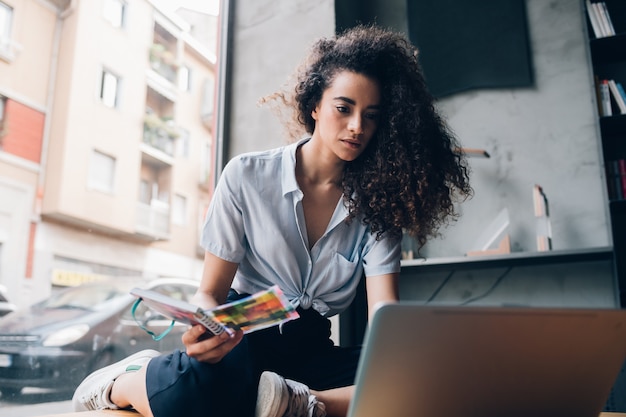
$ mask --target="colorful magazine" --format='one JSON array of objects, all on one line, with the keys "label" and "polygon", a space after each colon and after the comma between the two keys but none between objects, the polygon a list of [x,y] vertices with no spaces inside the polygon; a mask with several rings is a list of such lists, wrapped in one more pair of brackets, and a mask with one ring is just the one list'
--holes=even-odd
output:
[{"label": "colorful magazine", "polygon": [[273,286],[267,290],[261,291],[247,297],[206,310],[187,302],[176,299],[154,291],[137,288],[132,289],[131,294],[138,298],[136,303],[143,302],[157,312],[173,320],[189,324],[202,324],[214,334],[219,335],[225,331],[231,333],[233,329],[240,329],[248,333],[280,324],[298,318],[299,314],[282,292],[278,286]]}]

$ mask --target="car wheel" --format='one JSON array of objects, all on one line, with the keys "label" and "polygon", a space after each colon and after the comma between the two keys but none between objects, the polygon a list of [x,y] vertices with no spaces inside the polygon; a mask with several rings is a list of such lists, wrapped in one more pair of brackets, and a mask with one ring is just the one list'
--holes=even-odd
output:
[{"label": "car wheel", "polygon": [[8,387],[0,387],[0,391],[2,394],[2,398],[4,399],[8,399],[20,395],[22,388]]}]

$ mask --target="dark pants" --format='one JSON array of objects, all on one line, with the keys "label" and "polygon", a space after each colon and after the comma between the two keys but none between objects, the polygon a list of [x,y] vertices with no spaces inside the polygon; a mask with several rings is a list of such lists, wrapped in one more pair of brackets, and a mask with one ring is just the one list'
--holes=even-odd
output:
[{"label": "dark pants", "polygon": [[[299,319],[285,323],[280,330],[278,326],[247,334],[237,346],[217,364],[201,363],[178,351],[152,359],[148,364],[146,384],[151,408],[155,417],[171,417],[184,415],[188,417],[239,417],[253,416],[259,377],[264,370],[271,370],[287,378],[301,382],[316,390],[353,385],[361,347],[345,348],[334,346],[330,338],[330,322],[315,311],[298,309]],[[231,291],[229,301],[245,296]]]}]

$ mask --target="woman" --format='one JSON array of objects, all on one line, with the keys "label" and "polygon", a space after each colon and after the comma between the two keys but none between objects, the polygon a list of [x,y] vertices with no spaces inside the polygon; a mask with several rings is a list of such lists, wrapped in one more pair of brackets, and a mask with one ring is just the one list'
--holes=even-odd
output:
[{"label": "woman", "polygon": [[421,246],[447,220],[455,217],[453,197],[471,194],[463,157],[453,151],[459,147],[436,112],[419,66],[415,48],[401,35],[372,26],[358,26],[335,38],[316,41],[305,63],[298,69],[295,89],[273,96],[295,110],[295,119],[310,136],[276,150],[239,155],[227,164],[217,187],[204,226],[202,243],[206,251],[203,276],[194,302],[208,308],[278,284],[302,317],[284,325],[244,335],[240,331],[206,339],[203,326],[193,326],[182,337],[186,349],[163,356],[154,351],[141,352],[88,376],[73,395],[76,410],[132,407],[146,417],[185,416],[345,416],[350,402],[360,349],[333,346],[328,318],[343,311],[353,300],[358,282],[364,274],[370,315],[377,303],[398,301],[397,279],[400,268],[400,242],[403,231],[412,235]]}]

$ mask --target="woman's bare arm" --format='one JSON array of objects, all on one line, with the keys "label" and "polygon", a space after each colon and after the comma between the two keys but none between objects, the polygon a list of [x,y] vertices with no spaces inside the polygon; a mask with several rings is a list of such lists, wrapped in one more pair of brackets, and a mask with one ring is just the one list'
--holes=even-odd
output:
[{"label": "woman's bare arm", "polygon": [[[238,265],[224,260],[206,251],[204,262],[203,276],[198,290],[192,299],[193,303],[205,309],[212,308],[225,302]],[[208,330],[201,325],[195,325],[182,335],[182,340],[186,347],[186,351],[189,356],[201,361],[212,363],[217,363],[240,342],[243,336],[243,331],[238,331],[232,336],[225,333],[215,337],[208,337]]]},{"label": "woman's bare arm", "polygon": [[366,285],[368,309],[368,318],[370,321],[378,303],[385,302],[396,302],[399,300],[398,285],[398,273],[389,274],[367,277],[366,280]]}]

